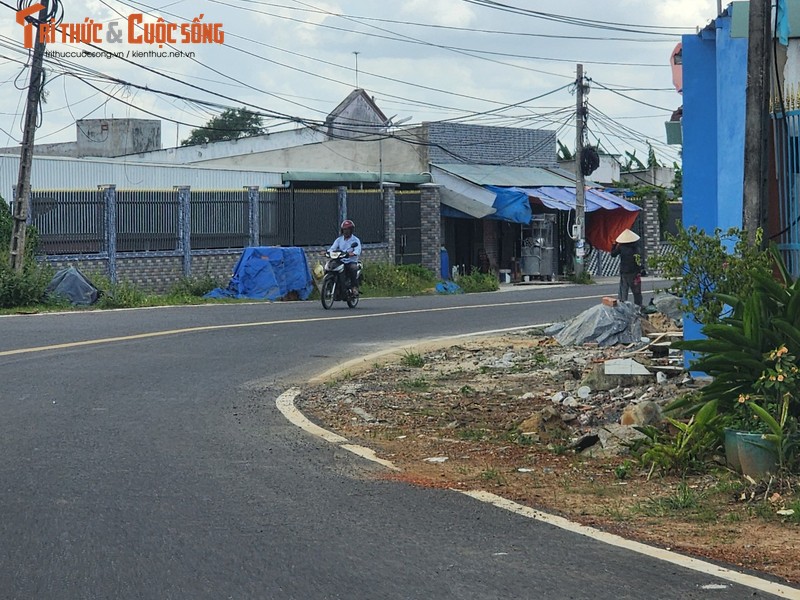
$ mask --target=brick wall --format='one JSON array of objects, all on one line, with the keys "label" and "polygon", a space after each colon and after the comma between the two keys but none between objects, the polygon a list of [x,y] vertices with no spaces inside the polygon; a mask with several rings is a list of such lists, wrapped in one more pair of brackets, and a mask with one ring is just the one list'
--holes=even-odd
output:
[{"label": "brick wall", "polygon": [[143,258],[126,258],[122,255],[117,255],[117,276],[119,282],[128,282],[140,289],[158,293],[166,293],[183,275],[182,256],[155,256]]},{"label": "brick wall", "polygon": [[394,265],[396,258],[395,254],[396,250],[396,207],[395,203],[396,195],[396,191],[399,185],[392,183],[384,183],[383,195],[384,207],[384,238],[386,242],[388,254],[386,262]]},{"label": "brick wall", "polygon": [[[183,276],[183,264],[181,255],[165,255],[124,257],[124,254],[117,254],[117,267],[118,281],[131,283],[144,292],[162,294],[168,292]],[[215,278],[224,286],[228,283],[242,251],[241,249],[232,249],[227,252],[216,252],[212,254],[193,253],[191,276],[198,278],[208,276]],[[73,265],[87,275],[97,275],[110,279],[107,258],[85,259],[54,258],[45,261],[56,270]],[[386,244],[372,244],[364,247],[361,259],[365,262],[394,264],[394,254]],[[309,267],[323,260],[322,254],[328,247],[310,247],[304,249]]]},{"label": "brick wall", "polygon": [[461,124],[457,123],[437,122],[427,124],[429,141],[428,158],[430,163],[466,163],[531,167],[557,167],[557,148],[556,135],[554,131]]},{"label": "brick wall", "polygon": [[423,184],[419,186],[421,193],[421,208],[422,266],[432,270],[437,277],[441,277],[441,218],[439,184]]},{"label": "brick wall", "polygon": [[661,235],[658,211],[658,198],[655,196],[649,196],[644,199],[644,207],[639,219],[643,219],[643,228],[642,243],[646,268],[649,264],[648,257],[657,255],[660,247]]}]

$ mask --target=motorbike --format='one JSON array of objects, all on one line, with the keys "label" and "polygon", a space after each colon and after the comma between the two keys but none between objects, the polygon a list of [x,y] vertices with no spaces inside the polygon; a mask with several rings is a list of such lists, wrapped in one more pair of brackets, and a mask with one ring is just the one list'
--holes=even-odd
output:
[{"label": "motorbike", "polygon": [[[324,254],[328,259],[324,266],[324,275],[320,290],[322,306],[327,310],[333,306],[334,301],[345,301],[349,308],[355,308],[359,301],[359,296],[352,291],[345,269],[345,263],[341,261],[347,256],[347,252],[341,251],[329,251]],[[357,280],[360,285],[362,269],[362,264],[359,260],[357,264]],[[352,248],[358,245],[353,243]]]}]

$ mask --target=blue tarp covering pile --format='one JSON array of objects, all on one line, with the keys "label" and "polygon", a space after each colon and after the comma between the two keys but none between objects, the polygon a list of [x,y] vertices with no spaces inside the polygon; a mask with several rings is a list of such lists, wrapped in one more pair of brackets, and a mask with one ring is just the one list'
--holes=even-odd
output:
[{"label": "blue tarp covering pile", "polygon": [[276,300],[286,297],[294,291],[301,300],[307,299],[313,290],[313,281],[304,252],[301,248],[289,247],[250,247],[244,249],[241,256],[234,269],[232,277],[226,289],[218,288],[207,293],[205,297],[216,298],[242,298]]}]

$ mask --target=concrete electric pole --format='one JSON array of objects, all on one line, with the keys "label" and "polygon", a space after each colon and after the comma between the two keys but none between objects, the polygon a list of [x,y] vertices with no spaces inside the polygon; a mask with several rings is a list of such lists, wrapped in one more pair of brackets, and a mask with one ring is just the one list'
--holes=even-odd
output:
[{"label": "concrete electric pole", "polygon": [[[12,213],[13,217],[13,226],[10,250],[10,265],[16,272],[21,272],[24,266],[26,229],[30,194],[30,185],[34,140],[38,117],[38,108],[44,81],[43,60],[45,48],[45,42],[39,36],[39,23],[35,27],[35,41],[23,128],[23,137],[20,158],[19,170]],[[38,18],[40,24],[47,20],[49,0],[39,0],[42,6]]]},{"label": "concrete electric pole", "polygon": [[766,225],[766,214],[768,190],[769,146],[769,108],[770,86],[770,44],[772,35],[770,22],[771,0],[751,0],[749,6],[749,26],[746,97],[743,200],[742,226],[751,245],[755,244],[757,229]]},{"label": "concrete electric pole", "polygon": [[572,235],[575,242],[575,251],[574,272],[576,277],[582,276],[584,270],[585,241],[585,181],[582,166],[584,139],[584,133],[586,122],[586,111],[584,95],[585,89],[584,85],[583,64],[577,64],[576,91],[576,148],[575,152],[576,196],[575,230]]}]

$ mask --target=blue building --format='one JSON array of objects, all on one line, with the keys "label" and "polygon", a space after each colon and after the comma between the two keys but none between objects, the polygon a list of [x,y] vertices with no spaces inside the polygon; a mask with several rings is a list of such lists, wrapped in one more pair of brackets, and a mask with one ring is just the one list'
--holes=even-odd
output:
[{"label": "blue building", "polygon": [[[683,93],[682,129],[683,157],[683,225],[694,225],[708,232],[742,226],[747,68],[749,2],[733,2],[718,17],[696,34],[683,36],[681,53]],[[798,139],[800,112],[796,96],[800,89],[800,39],[789,39],[787,45],[776,42],[774,46],[773,99],[770,174],[769,221],[766,234],[777,242],[791,270],[798,276],[800,269],[800,225],[796,179],[800,176]],[[789,31],[800,36],[800,0],[787,0]],[[699,334],[699,325],[688,321],[685,325],[685,337],[696,338]]]}]

